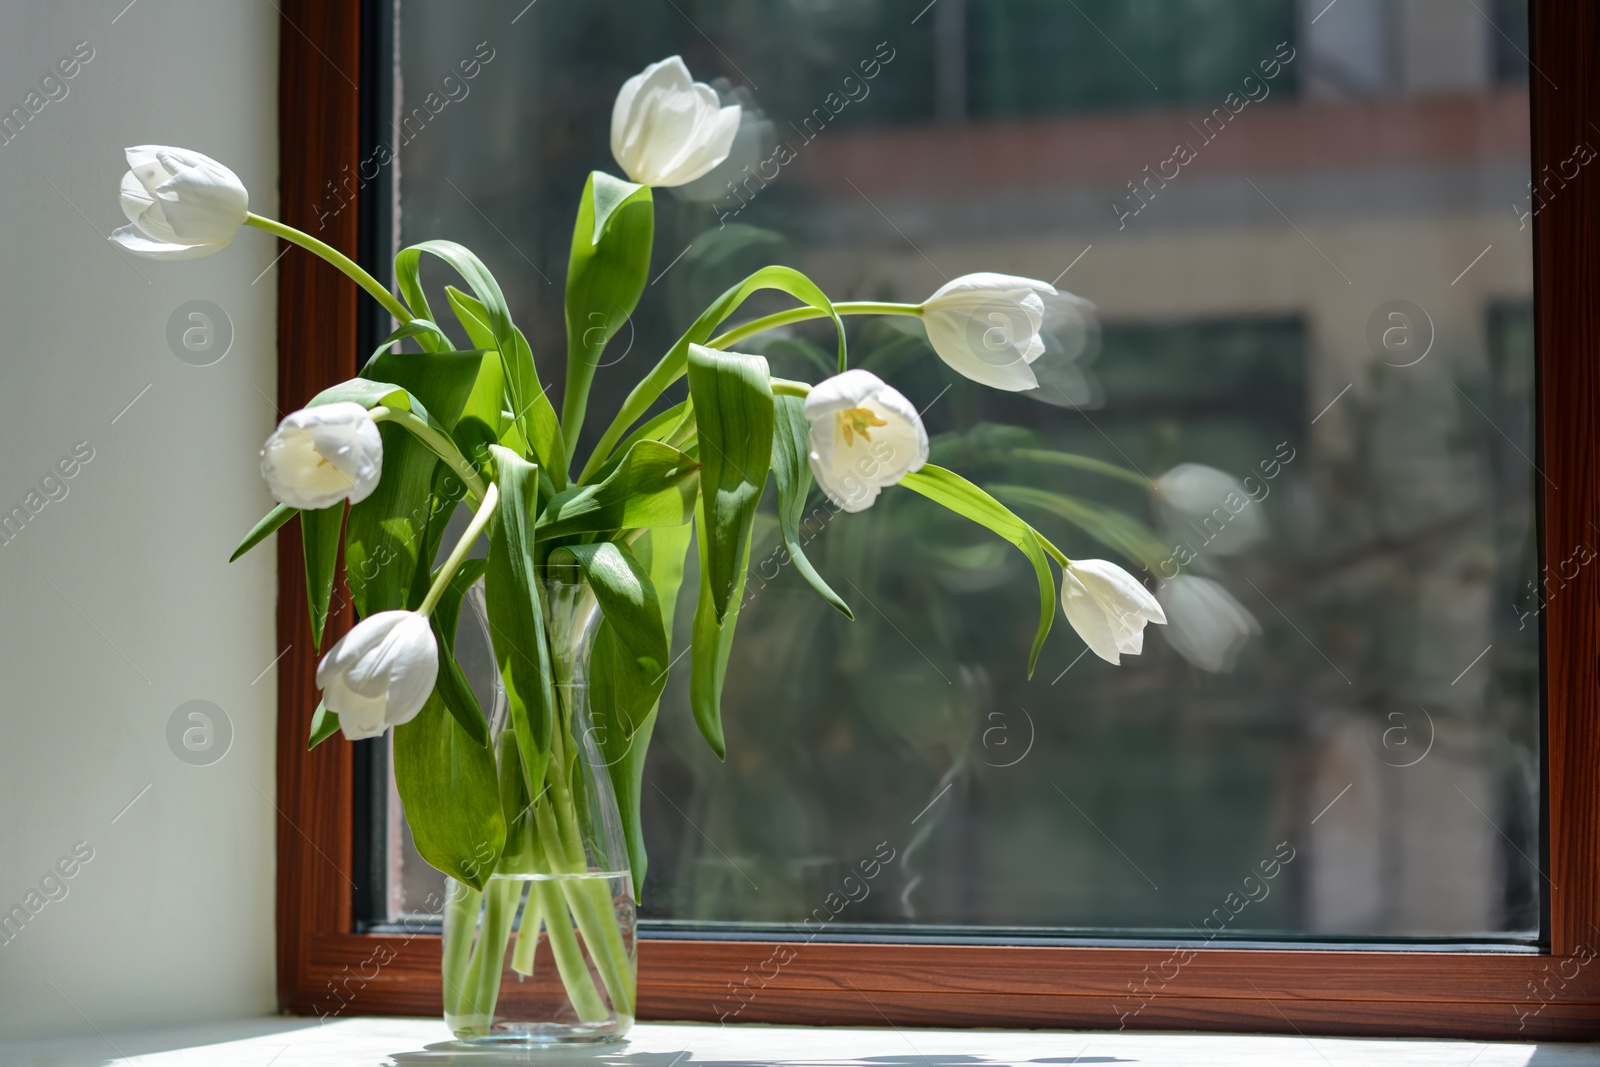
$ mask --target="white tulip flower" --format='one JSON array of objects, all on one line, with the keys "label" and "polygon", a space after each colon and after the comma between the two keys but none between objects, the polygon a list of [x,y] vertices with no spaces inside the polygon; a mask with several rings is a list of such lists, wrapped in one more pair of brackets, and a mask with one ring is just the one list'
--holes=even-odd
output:
[{"label": "white tulip flower", "polygon": [[919,470],[926,463],[929,451],[928,436],[917,410],[905,396],[868,371],[853,368],[813,386],[804,403],[804,413],[810,422],[809,447],[810,466],[817,481],[830,500],[847,512],[860,512],[873,504],[883,487],[897,484],[906,474]]},{"label": "white tulip flower", "polygon": [[1147,621],[1165,625],[1167,619],[1160,604],[1133,575],[1112,563],[1102,560],[1075,560],[1064,568],[1062,588],[1063,610],[1069,622],[1094,653],[1112,664],[1120,664],[1119,654],[1141,654],[1143,645],[1143,631]]},{"label": "white tulip flower", "polygon": [[1171,646],[1186,660],[1195,666],[1212,673],[1230,673],[1234,668],[1237,658],[1252,638],[1261,634],[1260,624],[1250,612],[1220,584],[1209,579],[1186,575],[1180,575],[1161,584],[1155,596],[1167,613],[1169,624],[1162,634]]},{"label": "white tulip flower", "polygon": [[131,225],[114,230],[109,239],[130,252],[151,259],[186,259],[208,255],[227,247],[248,216],[248,191],[234,172],[205,155],[179,148],[147,145],[125,149],[129,169],[121,181],[120,204]]},{"label": "white tulip flower", "polygon": [[1198,549],[1218,555],[1233,555],[1260,540],[1267,532],[1266,516],[1260,502],[1238,479],[1218,469],[1199,464],[1185,463],[1174,467],[1156,479],[1155,490],[1163,517],[1170,530]]},{"label": "white tulip flower", "polygon": [[387,728],[408,722],[420,712],[434,688],[439,667],[437,643],[427,617],[412,611],[392,610],[374,614],[359,623],[329,651],[317,668],[316,681],[328,709],[338,714],[341,730],[350,741],[380,736]]},{"label": "white tulip flower", "polygon": [[997,389],[1016,392],[1036,388],[1039,383],[1030,366],[1047,348],[1041,334],[1046,311],[1043,297],[1059,295],[1052,285],[1038,280],[993,273],[967,274],[945,284],[923,303],[923,322],[933,349],[946,364],[969,379]]},{"label": "white tulip flower", "polygon": [[670,187],[683,185],[709,172],[727,157],[740,124],[740,106],[721,107],[717,93],[707,84],[694,82],[682,58],[674,56],[653,64],[624,83],[614,103],[610,142],[615,160],[633,182],[650,186]]},{"label": "white tulip flower", "polygon": [[355,505],[370,495],[377,486],[382,472],[383,445],[377,424],[362,405],[352,402],[339,402],[301,409],[284,418],[261,450],[261,473],[276,501],[300,509],[322,509],[345,499]]}]

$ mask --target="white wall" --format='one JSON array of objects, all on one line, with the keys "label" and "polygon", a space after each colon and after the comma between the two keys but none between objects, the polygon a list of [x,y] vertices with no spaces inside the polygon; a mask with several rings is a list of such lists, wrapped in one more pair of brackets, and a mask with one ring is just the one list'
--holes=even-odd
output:
[{"label": "white wall", "polygon": [[[103,236],[122,222],[116,195],[125,144],[164,143],[202,150],[236,169],[251,191],[254,211],[276,209],[276,61],[279,15],[271,3],[243,0],[0,0],[0,114],[22,105],[57,61],[85,41],[94,55],[0,152],[0,514],[20,504],[80,441],[93,456],[71,479],[46,485],[54,495],[0,550],[0,911],[45,902],[21,929],[0,933],[0,1037],[273,1011],[275,672],[256,678],[274,658],[275,561],[270,547],[229,566],[230,548],[271,503],[256,473],[257,450],[275,420],[275,288],[274,241],[248,229],[222,255],[176,264],[131,259],[113,249]],[[213,366],[193,366],[175,357],[166,337],[169,315],[189,300],[208,300],[224,310],[235,332],[230,352]],[[210,766],[186,764],[168,747],[167,722],[179,705],[198,698],[219,705],[232,725],[231,748]],[[50,901],[28,895],[77,842],[93,855]]]}]

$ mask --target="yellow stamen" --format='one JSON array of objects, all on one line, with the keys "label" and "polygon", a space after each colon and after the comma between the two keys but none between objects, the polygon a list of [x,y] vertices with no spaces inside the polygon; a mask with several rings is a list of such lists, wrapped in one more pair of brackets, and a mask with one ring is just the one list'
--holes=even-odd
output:
[{"label": "yellow stamen", "polygon": [[869,428],[887,426],[887,422],[869,409],[862,407],[857,407],[837,412],[837,423],[847,447],[853,445],[853,436],[858,433],[863,440],[871,441]]}]

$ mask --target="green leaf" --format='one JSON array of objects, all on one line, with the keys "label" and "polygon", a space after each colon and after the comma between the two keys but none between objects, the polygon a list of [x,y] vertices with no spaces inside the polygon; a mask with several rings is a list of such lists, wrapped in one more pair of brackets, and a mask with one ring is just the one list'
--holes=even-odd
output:
[{"label": "green leaf", "polygon": [[229,559],[230,563],[244,555],[286,523],[298,513],[297,509],[279,503],[252,528],[236,548]]},{"label": "green leaf", "polygon": [[342,402],[355,402],[369,409],[380,405],[405,410],[414,410],[411,398],[403,388],[398,385],[362,376],[339,383],[316,394],[305,406],[310,407]]},{"label": "green leaf", "polygon": [[[471,251],[454,242],[437,240],[420,243],[402,250],[395,258],[396,279],[412,311],[421,317],[432,320],[433,316],[420,282],[420,256],[427,253],[443,260],[463,278],[476,296],[477,317],[488,324],[491,344],[475,336],[472,342],[482,348],[498,351],[503,363],[511,410],[524,440],[533,445],[537,435],[529,430],[529,413],[543,393],[529,346],[512,322],[507,304],[500,287],[486,267]],[[558,461],[551,472],[553,478],[558,470],[565,479],[564,466]],[[536,452],[540,459],[549,464],[550,457],[542,452]]]},{"label": "green leaf", "polygon": [[434,422],[448,433],[456,423],[480,373],[485,354],[482,350],[466,351],[437,351],[417,353],[385,353],[370,361],[362,371],[362,376],[383,382],[391,382],[407,390],[411,397],[425,405]]},{"label": "green leaf", "polygon": [[487,563],[486,559],[469,559],[464,561],[450,580],[430,618],[430,623],[440,648],[440,666],[435,691],[447,709],[472,739],[480,745],[488,746],[489,739],[485,715],[454,654],[454,648],[462,603],[469,589],[483,574]]},{"label": "green leaf", "polygon": [[507,829],[505,846],[497,869],[504,872],[537,873],[537,852],[533,812],[514,732],[503,732],[495,738],[496,761],[499,771],[499,788],[502,813]]},{"label": "green leaf", "polygon": [[656,415],[636,429],[622,442],[613,458],[593,472],[592,476],[584,480],[585,484],[603,480],[611,474],[634,445],[645,440],[669,443],[674,447],[687,451],[689,444],[675,438],[694,438],[693,411],[687,398]]},{"label": "green leaf", "polygon": [[688,361],[689,387],[702,447],[700,551],[703,571],[719,623],[726,616],[737,585],[741,586],[753,522],[773,455],[774,405],[766,362],[762,358],[690,345]]},{"label": "green leaf", "polygon": [[1029,659],[1030,678],[1056,615],[1057,589],[1046,551],[1060,558],[1060,553],[1030,526],[982,489],[953,472],[927,463],[918,471],[907,475],[898,483],[986,527],[1017,546],[1028,558],[1035,570],[1040,592],[1041,615]]},{"label": "green leaf", "polygon": [[705,559],[703,512],[696,519],[696,539],[701,544],[699,593],[692,628],[690,695],[691,709],[700,732],[720,760],[726,757],[726,748],[721,719],[721,700],[730,652],[744,593],[750,542],[747,534],[737,569],[737,580],[728,610],[719,625],[714,606]]},{"label": "green leaf", "polygon": [[592,380],[607,344],[632,313],[648,280],[654,225],[654,207],[650,187],[629,182],[595,170],[586,182],[573,232],[566,285],[567,372],[561,418],[570,447],[575,447],[583,423]]},{"label": "green leaf", "polygon": [[[520,453],[526,450],[560,489],[567,485],[565,457],[567,448],[562,428],[546,390],[539,387],[537,395],[522,405],[514,405],[514,395],[503,395],[511,365],[533,367],[532,351],[520,329],[512,329],[513,358],[508,361],[498,359],[499,342],[491,324],[489,312],[481,302],[453,287],[446,286],[446,293],[453,310],[475,346],[492,350],[500,364],[499,391],[489,392],[492,386],[480,379],[484,392],[475,391],[465,414],[475,415],[488,425],[496,427],[500,443]],[[502,401],[512,405],[510,425],[501,431]]]},{"label": "green leaf", "polygon": [[393,729],[393,753],[396,784],[418,853],[433,867],[480,891],[494,871],[506,838],[506,826],[501,806],[493,751],[472,739],[433,693],[416,718]]},{"label": "green leaf", "polygon": [[667,680],[669,638],[663,624],[658,598],[649,575],[622,543],[604,542],[566,546],[551,555],[552,566],[569,554],[575,558],[596,598],[605,623],[595,641],[589,674],[597,729],[619,729],[625,739],[631,739],[657,700]]},{"label": "green leaf", "polygon": [[778,518],[785,550],[800,574],[821,597],[850,619],[854,618],[850,609],[817,572],[804,553],[799,538],[800,525],[812,480],[808,458],[810,424],[803,411],[804,401],[798,397],[781,396],[775,398],[775,421],[771,465],[779,496]]},{"label": "green leaf", "polygon": [[308,753],[330,737],[339,732],[340,728],[340,723],[338,715],[327,708],[325,704],[319,702],[311,723],[310,733],[307,744]]},{"label": "green leaf", "polygon": [[[642,780],[649,746],[659,711],[658,701],[637,725],[631,737],[623,737],[620,730],[596,731],[596,739],[608,769],[617,798],[627,844],[631,872],[637,900],[644,884],[648,860],[642,828]],[[634,557],[647,574],[657,594],[663,632],[670,641],[692,528],[688,525],[673,527],[661,527],[646,531],[633,545]]]},{"label": "green leaf", "polygon": [[[345,570],[354,605],[363,618],[381,611],[413,607],[418,567],[426,571],[431,564],[423,550],[430,521],[440,509],[441,501],[434,496],[435,472],[441,461],[407,429],[389,421],[378,424],[384,447],[382,476],[373,493],[350,509],[345,532]],[[418,399],[386,383],[368,382],[373,391],[391,389],[381,403],[400,402],[419,416],[437,425]],[[342,384],[355,393],[362,379]],[[450,472],[449,477],[459,484],[459,477]]]},{"label": "green leaf", "polygon": [[616,443],[638,419],[644,415],[666,388],[687,372],[689,347],[693,344],[704,344],[718,327],[753,293],[768,289],[782,291],[805,304],[827,312],[837,330],[839,363],[842,367],[847,359],[844,324],[826,294],[804,275],[788,267],[770,266],[754,273],[724,293],[707,309],[628,395],[617,415],[598,443],[579,480],[584,481],[608,459]]},{"label": "green leaf", "polygon": [[327,508],[301,511],[301,527],[308,601],[314,649],[320,649],[332,594],[346,504],[341,501]]},{"label": "green leaf", "polygon": [[681,525],[688,522],[694,511],[700,464],[687,454],[657,441],[639,441],[603,481],[569,489],[552,497],[538,521],[539,536],[549,538],[576,533]]},{"label": "green leaf", "polygon": [[425,351],[444,351],[453,348],[453,343],[438,325],[424,318],[415,318],[400,326],[388,336],[369,358],[369,363],[389,351],[399,342],[408,338],[415,338]]},{"label": "green leaf", "polygon": [[491,525],[488,561],[485,575],[487,611],[496,659],[507,693],[510,726],[514,729],[530,796],[537,796],[541,790],[550,751],[556,711],[552,669],[541,610],[542,594],[535,568],[535,511],[538,487],[537,468],[501,446],[491,446],[501,500]]}]

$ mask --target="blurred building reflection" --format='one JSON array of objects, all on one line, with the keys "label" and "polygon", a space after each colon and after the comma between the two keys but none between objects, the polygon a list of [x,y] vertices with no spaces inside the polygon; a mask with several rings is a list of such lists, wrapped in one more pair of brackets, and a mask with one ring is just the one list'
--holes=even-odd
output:
[{"label": "blurred building reflection", "polygon": [[[587,168],[610,166],[605,127],[615,86],[647,62],[676,50],[753,119],[730,163],[688,189],[657,193],[657,265],[626,356],[598,379],[595,406],[614,403],[710,298],[766,261],[795,264],[837,299],[921,300],[950,277],[981,269],[1052,279],[1098,306],[1101,343],[1035,397],[985,393],[946,372],[920,339],[872,322],[853,329],[851,350],[925,409],[937,457],[984,481],[1052,491],[1087,510],[1023,512],[1069,551],[1210,581],[1239,608],[1199,608],[1241,636],[1208,660],[1204,619],[1112,669],[1060,625],[1033,680],[1023,679],[1037,597],[1020,556],[907,497],[821,525],[811,558],[857,609],[851,625],[777,566],[750,597],[727,686],[729,764],[719,767],[695,735],[682,678],[668,688],[645,798],[653,858],[643,912],[674,923],[799,923],[822,905],[840,875],[886,840],[898,858],[832,930],[889,924],[1190,932],[1284,841],[1296,858],[1222,937],[1529,939],[1538,933],[1538,608],[1560,585],[1542,582],[1534,536],[1532,282],[1526,4],[1412,0],[1107,0],[642,2],[534,6],[512,28],[491,4],[404,0],[400,15],[402,87],[424,84],[487,36],[504,55],[402,155],[401,239],[449,236],[481,250],[505,283],[548,377],[560,378],[561,284],[571,203]],[[1070,449],[1148,476],[1196,463],[1261,483],[1262,540],[1230,553],[1135,484],[1028,462],[1034,447]],[[774,363],[800,374],[819,335],[801,330],[766,347]],[[1127,511],[1176,560],[1135,552],[1107,508]],[[421,883],[409,866],[399,911]]]}]

